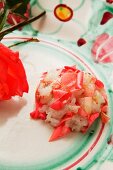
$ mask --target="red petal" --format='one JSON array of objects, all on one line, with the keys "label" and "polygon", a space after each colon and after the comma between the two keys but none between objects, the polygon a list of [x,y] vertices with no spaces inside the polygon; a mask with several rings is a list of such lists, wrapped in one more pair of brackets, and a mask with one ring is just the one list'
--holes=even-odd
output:
[{"label": "red petal", "polygon": [[43,120],[46,120],[46,116],[47,116],[45,112],[39,114],[39,118]]},{"label": "red petal", "polygon": [[39,117],[39,112],[34,111],[30,113],[30,117],[33,119],[38,119]]},{"label": "red petal", "polygon": [[68,127],[64,125],[62,129],[62,132],[61,137],[63,137],[71,132],[71,129]]},{"label": "red petal", "polygon": [[90,115],[81,108],[78,109],[78,114],[82,116],[83,117],[88,117]]},{"label": "red petal", "polygon": [[67,112],[66,115],[66,117],[72,117],[73,116],[73,112]]},{"label": "red petal", "polygon": [[89,119],[89,126],[87,127],[90,127],[95,120],[99,117],[99,113],[95,113],[91,115]]},{"label": "red petal", "polygon": [[102,105],[101,112],[102,112],[106,113],[108,110],[108,105],[106,103],[103,107]]},{"label": "red petal", "polygon": [[68,100],[68,99],[71,95],[71,93],[69,93],[63,90],[55,89],[53,91],[53,97],[61,102],[65,101],[63,100]]},{"label": "red petal", "polygon": [[53,96],[55,99],[59,99],[66,94],[67,94],[67,92],[63,90],[55,89],[53,91]]},{"label": "red petal", "polygon": [[[12,25],[16,25],[14,24],[19,23],[25,20],[24,18],[19,15],[15,14],[17,13],[12,13],[10,12],[7,18],[7,22]],[[30,12],[30,3],[27,3],[27,8],[24,14],[23,15],[27,18],[29,18],[30,14],[29,10]]]},{"label": "red petal", "polygon": [[76,73],[68,72],[67,72],[63,74],[61,78],[61,82],[62,86],[65,86],[76,80]]},{"label": "red petal", "polygon": [[8,68],[7,64],[5,63],[1,60],[0,61],[0,82],[3,82],[7,80],[7,76]]},{"label": "red petal", "polygon": [[83,127],[81,130],[82,133],[86,133],[89,128],[93,123],[99,116],[99,113],[96,113],[92,114],[89,118],[89,122],[88,126]]},{"label": "red petal", "polygon": [[71,93],[68,93],[66,94],[60,98],[61,103],[62,102],[69,99],[70,96],[71,98]]},{"label": "red petal", "polygon": [[68,120],[69,120],[73,117],[73,113],[71,112],[67,112],[67,113],[62,119],[59,124],[60,125],[67,121]]},{"label": "red petal", "polygon": [[60,101],[58,100],[54,102],[50,105],[51,108],[55,110],[59,110],[63,108],[64,106],[64,104]]},{"label": "red petal", "polygon": [[113,3],[113,0],[107,0],[105,1],[109,3],[109,4]]},{"label": "red petal", "polygon": [[23,21],[25,19],[23,19],[19,16],[15,14],[9,13],[7,20],[7,21],[9,24],[14,25]]},{"label": "red petal", "polygon": [[98,88],[104,88],[104,84],[99,80],[95,80],[97,81],[95,83]]},{"label": "red petal", "polygon": [[76,87],[77,89],[81,89],[83,84],[83,77],[84,73],[81,71],[77,73],[77,78]]},{"label": "red petal", "polygon": [[60,125],[62,126],[58,126],[57,129],[56,127],[52,134],[49,140],[49,142],[53,141],[65,136],[71,132],[71,129],[70,128],[65,126],[66,125]]},{"label": "red petal", "polygon": [[112,17],[113,19],[113,14],[107,11],[107,13],[106,11],[103,15],[103,17],[100,23],[102,25],[103,25],[108,22]]},{"label": "red petal", "polygon": [[82,38],[80,38],[77,42],[78,47],[79,46],[83,46],[82,45],[86,44],[86,40]]},{"label": "red petal", "polygon": [[9,96],[10,96],[18,95],[18,93],[21,97],[22,93],[20,93],[17,91],[18,87],[18,80],[13,77],[9,75],[7,78],[6,84],[7,82],[9,89]]},{"label": "red petal", "polygon": [[72,71],[76,71],[76,66],[64,66],[65,70],[67,71],[71,70]]},{"label": "red petal", "polygon": [[4,3],[2,2],[0,2],[0,9],[3,8],[4,8]]},{"label": "red petal", "polygon": [[35,111],[34,111],[30,113],[31,118],[35,119],[39,119],[40,118],[44,120],[45,113],[40,113],[39,111],[39,107],[40,109],[43,105],[40,103],[36,102],[36,107]]},{"label": "red petal", "polygon": [[107,123],[110,119],[106,114],[102,112],[101,115],[101,119],[103,123]]},{"label": "red petal", "polygon": [[[22,96],[23,94],[23,92],[28,92],[28,85],[26,76],[24,68],[22,63],[20,59],[19,58],[19,53],[17,52],[13,52],[12,50],[0,43],[0,53],[1,51],[0,58],[0,67],[1,65],[0,73],[1,71],[3,72],[1,78],[2,76],[1,81],[2,81],[6,82],[9,88],[9,92],[11,92],[5,96],[4,97],[8,99],[9,97],[10,99],[12,95],[13,96],[17,95]],[[4,66],[5,64],[5,68]],[[4,76],[6,77],[3,77]]]},{"label": "red petal", "polygon": [[87,131],[88,129],[88,126],[84,126],[81,130],[81,131],[84,135]]},{"label": "red petal", "polygon": [[79,99],[79,95],[80,97],[81,95],[84,91],[84,89],[73,89],[75,90],[71,90],[72,94],[73,92],[77,100]]},{"label": "red petal", "polygon": [[11,98],[11,96],[9,94],[9,89],[7,84],[5,83],[0,83],[0,100],[6,100]]},{"label": "red petal", "polygon": [[49,142],[57,139],[61,137],[62,127],[63,126],[58,126],[60,127],[55,128],[49,140]]}]

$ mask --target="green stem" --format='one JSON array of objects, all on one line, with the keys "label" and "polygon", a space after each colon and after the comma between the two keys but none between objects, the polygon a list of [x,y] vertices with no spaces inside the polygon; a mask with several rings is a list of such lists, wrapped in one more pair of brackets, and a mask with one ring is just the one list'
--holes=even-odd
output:
[{"label": "green stem", "polygon": [[45,12],[47,11],[43,11],[42,13],[37,16],[33,17],[18,24],[6,29],[6,30],[1,31],[0,34],[0,38],[2,38],[7,34],[15,30],[28,24],[40,18],[47,13]]},{"label": "green stem", "polygon": [[27,40],[15,43],[15,44],[8,46],[8,48],[9,48],[22,44],[30,42],[38,42],[40,41],[36,38],[28,38]]}]

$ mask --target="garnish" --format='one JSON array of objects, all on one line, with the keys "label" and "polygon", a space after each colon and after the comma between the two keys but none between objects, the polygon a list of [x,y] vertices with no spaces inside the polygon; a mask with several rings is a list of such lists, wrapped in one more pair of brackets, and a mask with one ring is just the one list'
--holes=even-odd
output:
[{"label": "garnish", "polygon": [[[28,92],[28,88],[29,89],[26,75],[24,67],[21,60],[19,58],[19,52],[15,52],[10,49],[1,43],[0,44],[0,53],[1,51],[0,58],[0,100],[7,100],[12,98],[12,96],[15,96],[17,95],[22,97],[24,92]],[[9,33],[17,29],[20,29],[24,26],[38,19],[44,15],[45,15],[46,12],[44,10],[40,15],[30,18],[28,17],[30,17],[29,12],[30,5],[29,1],[31,0],[23,0],[25,1],[19,0],[14,1],[10,0],[1,0],[0,5],[0,39],[1,41],[3,37]],[[13,45],[8,46],[10,47],[14,47],[13,46],[21,44],[27,42],[36,42],[40,41],[36,38],[30,38],[25,41],[19,42]]]},{"label": "garnish", "polygon": [[23,94],[23,92],[28,92],[28,85],[26,76],[24,68],[22,63],[20,59],[19,58],[19,53],[17,52],[13,52],[12,50],[5,46],[1,43],[0,44],[0,53],[1,51],[0,58],[0,100],[6,100],[11,99],[12,96],[17,96],[15,95],[22,96]]},{"label": "garnish", "polygon": [[80,38],[77,42],[78,47],[79,46],[83,46],[82,45],[86,44],[86,40],[82,38]]},{"label": "garnish", "polygon": [[[29,1],[31,0],[23,0],[25,1],[19,0],[15,1],[9,0],[2,0],[0,3],[0,40],[7,34],[17,29],[22,29],[20,28],[38,19],[44,15],[45,15],[46,12],[44,10],[40,15],[30,18],[28,17],[30,17],[29,12],[29,5],[30,7]],[[8,28],[6,28],[7,24],[12,25],[14,25]]]},{"label": "garnish", "polygon": [[113,0],[106,0],[107,3],[112,4],[113,2]]},{"label": "garnish", "polygon": [[101,21],[100,24],[103,25],[108,22],[112,17],[113,19],[113,14],[107,11],[107,12],[104,13]]}]

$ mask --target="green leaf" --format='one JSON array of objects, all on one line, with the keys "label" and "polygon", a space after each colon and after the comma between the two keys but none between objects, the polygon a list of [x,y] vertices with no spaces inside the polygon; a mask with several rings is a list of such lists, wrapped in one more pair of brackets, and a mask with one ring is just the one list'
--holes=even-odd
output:
[{"label": "green leaf", "polygon": [[18,8],[20,8],[18,7],[22,5],[22,3],[18,3],[12,7],[11,10],[12,11],[14,11]]},{"label": "green leaf", "polygon": [[0,32],[2,30],[6,21],[9,11],[6,5],[4,8],[4,11],[1,13],[0,18]]},{"label": "green leaf", "polygon": [[[30,0],[6,0],[6,3],[7,3],[9,9],[12,9],[16,13],[20,14],[20,15],[24,15],[27,9],[27,5],[30,2]],[[19,5],[18,5],[19,4]],[[16,8],[15,7],[16,7]],[[14,9],[15,8],[15,9]]]}]

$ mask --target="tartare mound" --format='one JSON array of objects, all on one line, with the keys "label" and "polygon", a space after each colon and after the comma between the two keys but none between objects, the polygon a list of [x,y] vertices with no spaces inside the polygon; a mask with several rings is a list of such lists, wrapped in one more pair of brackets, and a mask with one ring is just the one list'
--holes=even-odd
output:
[{"label": "tartare mound", "polygon": [[36,110],[31,113],[30,114],[31,118],[36,119],[41,119],[46,122],[50,124],[54,129],[54,130],[51,137],[50,137],[49,141],[52,141],[57,139],[63,137],[73,131],[85,133],[97,118],[100,117],[102,122],[104,123],[108,122],[109,118],[107,115],[107,109],[108,105],[107,98],[104,87],[104,84],[93,75],[89,73],[80,70],[75,67],[77,66],[64,66],[63,68],[54,70],[48,72],[44,72],[42,75],[40,82],[37,88],[35,96],[36,102]]}]

